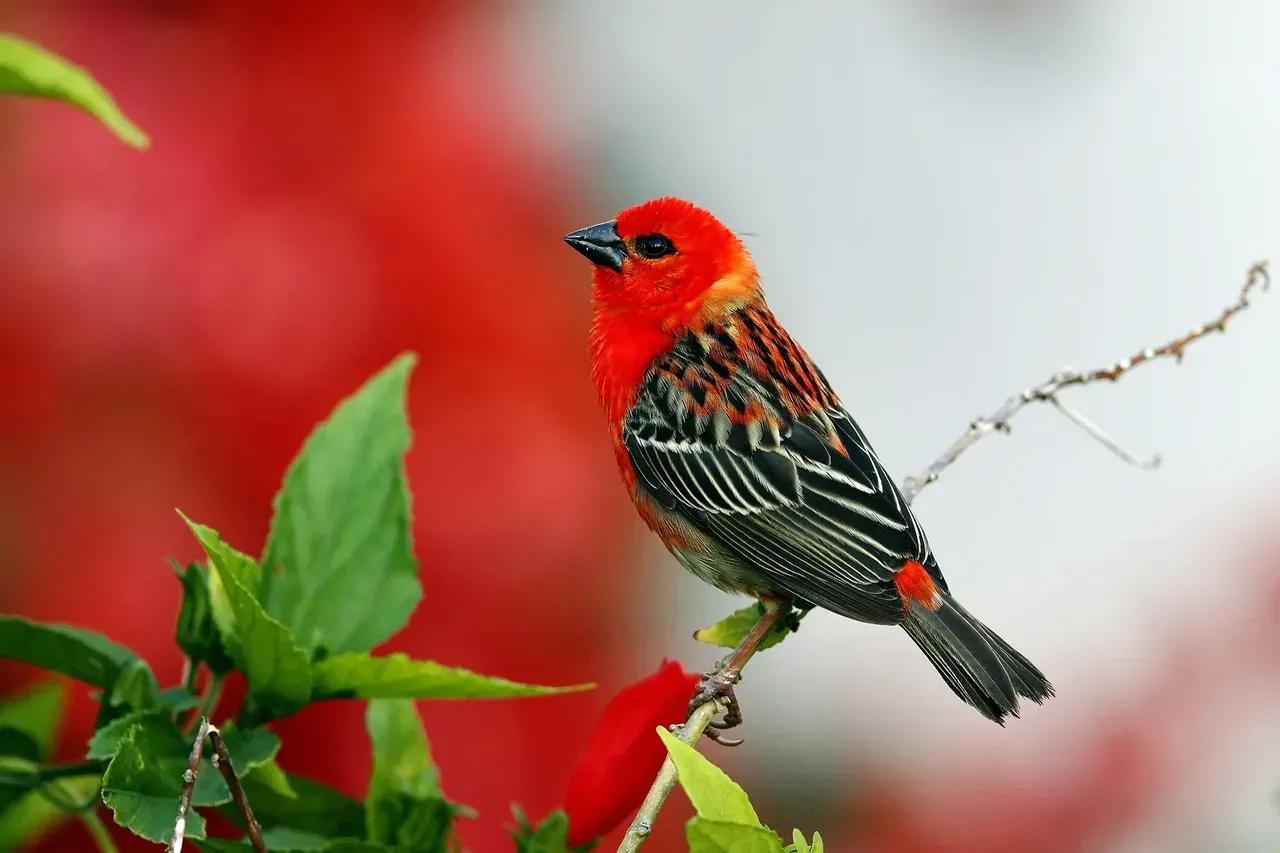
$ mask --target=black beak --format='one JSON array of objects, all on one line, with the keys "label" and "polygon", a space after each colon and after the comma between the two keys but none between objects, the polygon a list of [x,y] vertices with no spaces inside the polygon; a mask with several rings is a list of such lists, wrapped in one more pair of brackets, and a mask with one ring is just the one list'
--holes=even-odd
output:
[{"label": "black beak", "polygon": [[565,242],[583,255],[594,264],[608,267],[617,272],[621,272],[623,262],[628,256],[625,245],[617,233],[615,221],[609,221],[568,233],[564,238]]}]

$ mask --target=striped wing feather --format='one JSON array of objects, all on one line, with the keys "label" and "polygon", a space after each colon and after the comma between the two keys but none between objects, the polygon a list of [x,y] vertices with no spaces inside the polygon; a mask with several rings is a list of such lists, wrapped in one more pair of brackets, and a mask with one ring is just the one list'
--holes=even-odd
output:
[{"label": "striped wing feather", "polygon": [[[765,310],[758,309],[749,323],[711,327],[688,336],[650,369],[637,400],[622,425],[622,440],[643,489],[666,509],[678,513],[769,579],[779,590],[853,618],[886,624],[901,621],[904,610],[891,576],[910,558],[937,572],[923,532],[862,433],[808,359]],[[797,363],[804,365],[805,374],[797,379]]]}]

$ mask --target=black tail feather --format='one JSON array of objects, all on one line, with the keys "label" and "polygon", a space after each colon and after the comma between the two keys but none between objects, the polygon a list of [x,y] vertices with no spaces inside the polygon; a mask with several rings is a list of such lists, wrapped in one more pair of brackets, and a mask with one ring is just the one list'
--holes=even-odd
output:
[{"label": "black tail feather", "polygon": [[986,626],[969,614],[946,593],[940,591],[941,603],[935,611],[918,604],[911,605],[902,624],[908,634],[930,660],[946,682],[958,696],[993,721],[1002,724],[1007,715],[1018,716],[1018,696],[1024,697],[1038,704],[1053,695],[1053,689],[1039,669]]}]

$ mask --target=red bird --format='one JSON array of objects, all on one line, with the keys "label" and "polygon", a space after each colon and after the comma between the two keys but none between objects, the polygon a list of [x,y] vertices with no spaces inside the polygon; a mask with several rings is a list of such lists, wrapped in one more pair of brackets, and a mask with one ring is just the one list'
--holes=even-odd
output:
[{"label": "red bird", "polygon": [[607,416],[619,467],[639,513],[688,571],[725,591],[754,595],[767,603],[798,600],[864,622],[902,626],[959,697],[996,722],[1017,714],[1019,695],[1040,704],[1053,690],[1038,668],[955,602],[918,521],[860,429],[817,368],[767,307],[756,268],[743,243],[709,212],[681,199],[659,198],[621,212],[616,219],[565,235],[567,243],[592,261],[594,316],[589,339],[593,379]]}]

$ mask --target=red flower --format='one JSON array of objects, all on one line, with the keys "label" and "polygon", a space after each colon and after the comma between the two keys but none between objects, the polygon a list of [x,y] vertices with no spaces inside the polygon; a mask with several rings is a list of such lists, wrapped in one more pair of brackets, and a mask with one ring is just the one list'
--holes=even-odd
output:
[{"label": "red flower", "polygon": [[569,846],[577,846],[604,835],[640,806],[667,754],[654,728],[685,721],[688,704],[700,679],[698,675],[684,671],[678,662],[665,661],[655,674],[621,690],[608,703],[582,757],[572,773],[565,795],[564,809],[569,819]]}]

